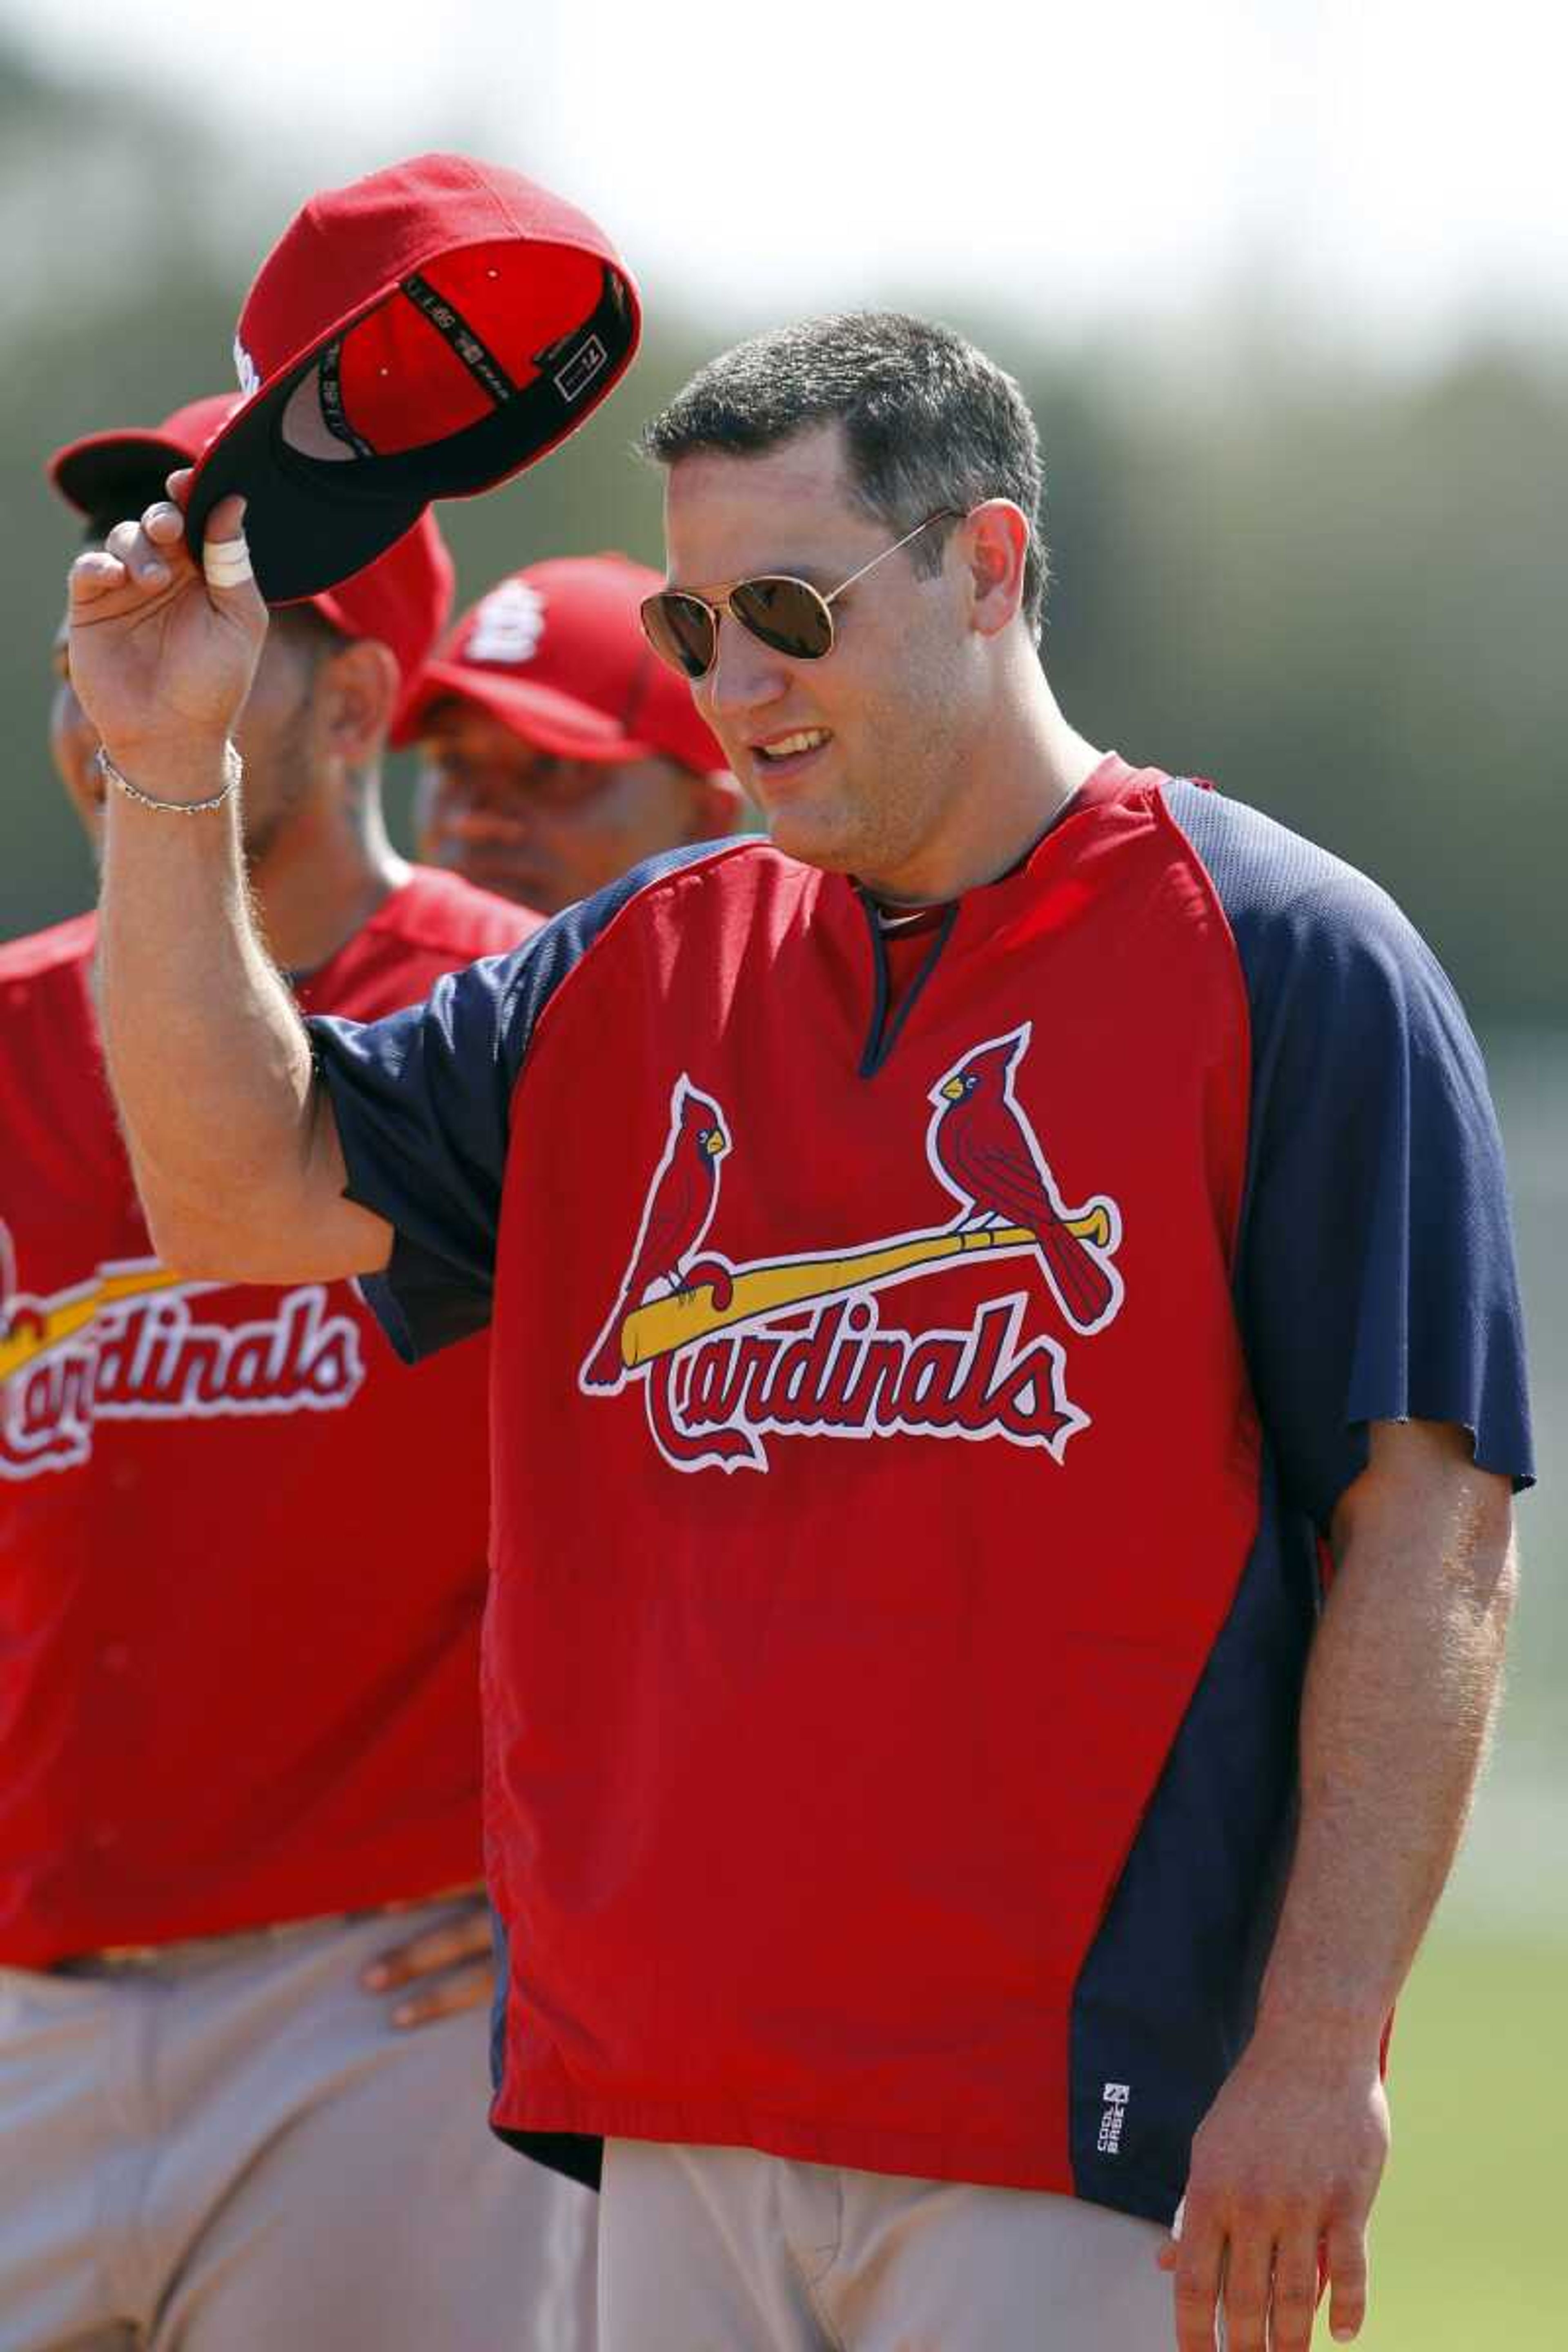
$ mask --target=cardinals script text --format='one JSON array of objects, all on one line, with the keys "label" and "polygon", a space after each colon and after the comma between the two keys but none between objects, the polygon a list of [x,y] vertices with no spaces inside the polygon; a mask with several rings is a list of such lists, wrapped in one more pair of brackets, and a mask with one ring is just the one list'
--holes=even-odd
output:
[{"label": "cardinals script text", "polygon": [[[1112,1320],[1121,1306],[1120,1208],[1102,1194],[1072,1210],[1063,1201],[1012,1081],[1031,1041],[1029,1024],[973,1048],[932,1087],[925,1150],[931,1172],[960,1209],[951,1223],[874,1239],[858,1247],[739,1264],[706,1245],[733,1135],[721,1105],[683,1073],[672,1091],[667,1147],[648,1187],[636,1243],[614,1307],[578,1375],[584,1395],[609,1395],[640,1384],[650,1434],[665,1462],[682,1471],[768,1469],[770,1437],[994,1439],[1042,1450],[1057,1462],[1089,1418],[1067,1395],[1063,1342],[1038,1326],[1042,1303],[1074,1334],[1093,1335]],[[1038,1282],[984,1299],[966,1326],[910,1331],[883,1319],[881,1293],[982,1257],[1036,1268]]]}]

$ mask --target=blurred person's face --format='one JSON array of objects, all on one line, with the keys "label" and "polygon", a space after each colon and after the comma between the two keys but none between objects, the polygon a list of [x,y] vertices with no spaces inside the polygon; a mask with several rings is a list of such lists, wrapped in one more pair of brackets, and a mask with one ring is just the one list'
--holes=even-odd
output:
[{"label": "blurred person's face", "polygon": [[[726,613],[721,618],[714,667],[692,688],[698,709],[719,738],[742,791],[762,807],[773,842],[788,855],[896,889],[902,872],[940,843],[961,803],[965,783],[964,745],[984,723],[989,681],[963,616],[963,587],[952,560],[931,577],[917,574],[908,553],[898,553],[833,604],[836,643],[824,658],[795,661],[764,646]],[[666,488],[666,528],[669,584],[712,599],[743,578],[782,573],[805,579],[826,595],[899,535],[853,499],[846,470],[839,427],[816,427],[760,455],[692,454],[671,466]]]},{"label": "blurred person's face", "polygon": [[471,883],[550,915],[618,879],[631,866],[657,853],[729,832],[734,824],[733,786],[711,782],[661,756],[623,764],[559,758],[538,750],[479,705],[454,696],[433,705],[424,724],[415,803],[416,854],[426,863],[457,872]]},{"label": "blurred person's face", "polygon": [[[317,780],[318,692],[322,662],[317,650],[286,626],[270,629],[235,739],[246,768],[242,799],[244,846],[252,872],[259,869],[292,815],[309,801]],[[62,620],[52,647],[56,683],[49,721],[50,751],[55,768],[97,856],[102,841],[104,785],[95,762],[100,739],[79,702],[68,674],[68,625]]]}]

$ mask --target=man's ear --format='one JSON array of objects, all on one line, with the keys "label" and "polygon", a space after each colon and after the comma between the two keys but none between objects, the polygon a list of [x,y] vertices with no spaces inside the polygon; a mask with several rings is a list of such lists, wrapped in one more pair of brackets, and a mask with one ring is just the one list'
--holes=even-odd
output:
[{"label": "man's ear", "polygon": [[1021,509],[1010,499],[994,499],[983,501],[970,511],[955,537],[969,575],[973,625],[982,635],[996,635],[1021,609],[1031,526]]},{"label": "man's ear", "polygon": [[377,639],[363,638],[351,641],[324,662],[321,677],[323,716],[330,751],[351,767],[361,767],[381,757],[401,692],[401,674],[392,651]]}]

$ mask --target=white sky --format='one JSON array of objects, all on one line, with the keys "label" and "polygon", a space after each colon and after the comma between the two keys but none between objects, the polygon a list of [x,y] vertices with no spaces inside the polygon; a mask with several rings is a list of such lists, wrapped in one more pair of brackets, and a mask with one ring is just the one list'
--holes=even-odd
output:
[{"label": "white sky", "polygon": [[416,7],[342,0],[275,0],[215,10],[211,0],[0,0],[0,20],[57,68],[132,72],[187,101],[255,154],[274,152],[302,193],[426,145],[462,144],[547,179],[603,220],[656,299],[684,298],[744,322],[838,301],[923,297],[1024,312],[1052,340],[1131,319],[1179,325],[1212,304],[1262,304],[1265,286],[1310,310],[1321,338],[1415,352],[1476,322],[1561,338],[1568,308],[1568,204],[1562,160],[1568,24],[1552,0],[1497,0],[1462,10],[1423,0],[427,0]]}]

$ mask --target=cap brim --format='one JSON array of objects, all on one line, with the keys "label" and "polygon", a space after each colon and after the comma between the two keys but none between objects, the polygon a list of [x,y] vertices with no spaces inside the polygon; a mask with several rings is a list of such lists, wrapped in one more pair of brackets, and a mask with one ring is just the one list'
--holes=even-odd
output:
[{"label": "cap brim", "polygon": [[162,436],[145,432],[110,430],[86,436],[58,450],[49,463],[48,477],[59,495],[86,518],[102,517],[121,503],[126,503],[125,519],[131,519],[130,503],[152,476],[161,488],[167,474],[192,462],[190,453]]},{"label": "cap brim", "polygon": [[553,756],[605,762],[667,756],[643,739],[626,736],[607,716],[553,688],[455,662],[436,662],[426,666],[398,718],[393,740],[402,747],[419,739],[426,715],[438,703],[454,698],[478,706],[534,748]]}]

